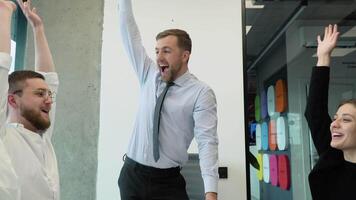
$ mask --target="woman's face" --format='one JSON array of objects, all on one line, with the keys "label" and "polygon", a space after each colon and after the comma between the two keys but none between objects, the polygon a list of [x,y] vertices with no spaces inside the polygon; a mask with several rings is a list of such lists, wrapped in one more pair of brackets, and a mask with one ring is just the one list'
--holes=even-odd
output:
[{"label": "woman's face", "polygon": [[337,112],[334,116],[333,121],[330,126],[331,135],[332,139],[330,145],[335,148],[337,149],[344,150],[356,150],[356,108],[351,104],[344,104],[339,108]]}]

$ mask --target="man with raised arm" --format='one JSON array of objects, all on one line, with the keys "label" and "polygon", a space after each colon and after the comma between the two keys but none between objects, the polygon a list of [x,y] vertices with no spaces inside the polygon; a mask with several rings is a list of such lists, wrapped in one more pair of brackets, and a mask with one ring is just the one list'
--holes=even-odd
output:
[{"label": "man with raised arm", "polygon": [[34,33],[35,47],[35,71],[16,71],[8,75],[11,58],[7,49],[1,49],[1,59],[5,63],[0,67],[1,71],[0,85],[1,101],[1,119],[5,118],[7,106],[8,110],[7,121],[1,124],[1,136],[19,181],[20,185],[20,200],[59,200],[59,178],[56,158],[51,141],[53,125],[55,106],[54,99],[58,86],[58,77],[54,70],[54,64],[46,38],[42,21],[37,13],[35,8],[31,8],[31,0],[24,3],[20,0],[17,1],[31,26]]},{"label": "man with raised arm", "polygon": [[218,176],[218,148],[217,125],[217,112],[216,99],[214,93],[210,87],[197,79],[188,69],[188,63],[191,52],[191,39],[185,31],[178,29],[171,29],[163,31],[156,36],[156,62],[149,58],[142,44],[141,37],[132,12],[131,0],[119,0],[119,11],[120,27],[126,52],[139,80],[140,90],[139,108],[124,164],[118,182],[122,200],[145,199],[182,200],[188,200],[185,185],[185,181],[180,172],[181,167],[188,161],[187,151],[194,136],[198,144],[200,163],[205,190],[205,200],[217,200]]}]

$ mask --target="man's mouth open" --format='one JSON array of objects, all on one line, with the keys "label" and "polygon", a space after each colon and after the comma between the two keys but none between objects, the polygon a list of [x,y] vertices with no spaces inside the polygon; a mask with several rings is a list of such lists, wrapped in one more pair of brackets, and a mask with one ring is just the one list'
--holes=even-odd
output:
[{"label": "man's mouth open", "polygon": [[162,74],[167,72],[169,67],[168,65],[164,66],[160,66],[160,70]]},{"label": "man's mouth open", "polygon": [[41,112],[45,114],[45,115],[49,115],[49,113],[50,109],[41,109]]}]

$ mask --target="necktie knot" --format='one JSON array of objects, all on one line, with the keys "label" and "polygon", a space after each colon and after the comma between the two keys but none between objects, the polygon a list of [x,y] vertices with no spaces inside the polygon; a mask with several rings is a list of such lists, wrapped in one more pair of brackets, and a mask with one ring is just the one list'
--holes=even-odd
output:
[{"label": "necktie knot", "polygon": [[166,85],[166,87],[169,87],[174,85],[174,82],[167,82]]}]

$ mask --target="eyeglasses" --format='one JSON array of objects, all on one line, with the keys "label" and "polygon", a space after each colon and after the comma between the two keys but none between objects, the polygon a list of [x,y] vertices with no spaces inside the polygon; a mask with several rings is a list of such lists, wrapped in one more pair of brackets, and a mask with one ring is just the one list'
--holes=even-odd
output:
[{"label": "eyeglasses", "polygon": [[[32,92],[35,96],[46,99],[51,98],[52,102],[55,102],[56,98],[56,93],[51,91],[52,90],[40,89],[36,89],[38,90],[33,90]],[[15,94],[21,93],[24,91],[22,90],[17,90],[12,93]]]}]

